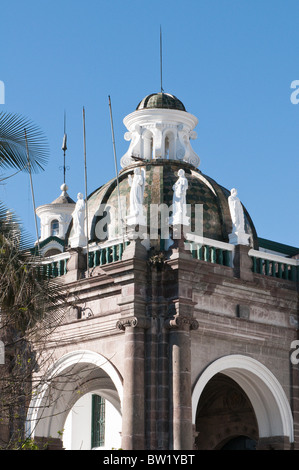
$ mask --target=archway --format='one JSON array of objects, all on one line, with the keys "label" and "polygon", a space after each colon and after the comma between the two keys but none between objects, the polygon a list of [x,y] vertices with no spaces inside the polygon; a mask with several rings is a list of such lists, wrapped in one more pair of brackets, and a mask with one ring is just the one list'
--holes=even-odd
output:
[{"label": "archway", "polygon": [[68,414],[80,396],[93,391],[100,391],[103,396],[108,399],[119,412],[121,412],[123,391],[121,378],[118,372],[112,364],[103,356],[97,353],[90,351],[76,351],[67,354],[57,361],[45,378],[43,387],[42,385],[36,395],[31,401],[27,418],[27,435],[38,440],[45,440],[50,437],[52,441],[59,440]]},{"label": "archway", "polygon": [[258,427],[256,417],[252,406],[247,396],[240,386],[233,380],[224,374],[218,373],[209,380],[202,393],[197,407],[196,424],[197,438],[196,436],[195,447],[199,450],[229,449],[248,448],[249,441],[253,449],[258,438]]},{"label": "archway", "polygon": [[[242,391],[243,399],[247,398],[252,410],[249,427],[252,434],[246,437],[250,439],[255,439],[254,427],[252,426],[254,414],[256,419],[258,435],[256,437],[260,440],[272,440],[278,442],[281,446],[287,441],[289,446],[293,441],[293,419],[289,403],[282,387],[274,375],[264,365],[252,358],[240,355],[229,355],[221,358],[215,361],[206,368],[199,378],[194,388],[192,395],[192,421],[195,428],[199,404],[205,388],[209,382],[219,374],[228,378]],[[228,432],[227,438],[232,439],[241,436],[243,432],[241,428],[234,434]],[[224,445],[225,436],[221,435],[222,443]],[[221,448],[220,441],[218,447]]]}]

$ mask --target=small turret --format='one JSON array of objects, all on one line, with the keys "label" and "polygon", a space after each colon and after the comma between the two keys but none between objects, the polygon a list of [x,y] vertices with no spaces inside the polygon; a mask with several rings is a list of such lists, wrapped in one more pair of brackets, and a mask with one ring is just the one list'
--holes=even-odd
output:
[{"label": "small turret", "polygon": [[68,187],[64,182],[60,188],[62,192],[59,197],[55,199],[52,203],[40,206],[35,210],[40,220],[41,235],[39,240],[41,251],[41,253],[47,256],[63,251],[65,236],[72,217],[72,213],[76,204],[71,197],[67,194]]}]

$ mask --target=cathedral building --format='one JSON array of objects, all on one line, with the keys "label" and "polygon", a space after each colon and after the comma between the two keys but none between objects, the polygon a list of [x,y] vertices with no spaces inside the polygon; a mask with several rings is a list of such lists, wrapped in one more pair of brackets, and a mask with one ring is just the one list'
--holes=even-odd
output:
[{"label": "cathedral building", "polygon": [[298,334],[298,283],[299,249],[271,240],[260,238],[255,230],[253,214],[249,214],[239,198],[243,188],[226,188],[200,171],[200,160],[192,147],[198,121],[175,96],[162,92],[146,96],[124,120],[128,149],[120,161],[121,169],[117,176],[92,192],[86,201],[79,191],[76,202],[69,197],[66,184],[61,187],[61,194],[56,200],[37,209],[41,225],[40,248],[48,274],[63,283],[67,292],[64,322],[53,332],[47,346],[53,360],[46,370],[41,367],[38,374],[44,375],[43,385],[29,406],[27,430],[37,441],[51,439],[52,448],[79,449],[169,450],[272,449],[299,449]]}]

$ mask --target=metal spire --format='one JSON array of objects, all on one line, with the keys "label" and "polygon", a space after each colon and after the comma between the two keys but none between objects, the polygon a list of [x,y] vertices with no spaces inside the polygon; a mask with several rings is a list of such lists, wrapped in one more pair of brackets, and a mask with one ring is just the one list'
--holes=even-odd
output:
[{"label": "metal spire", "polygon": [[86,222],[86,233],[87,241],[86,245],[87,255],[87,277],[89,277],[89,239],[88,232],[89,228],[88,213],[88,199],[87,178],[87,170],[86,149],[86,137],[85,116],[85,109],[83,105],[83,136],[84,156],[84,164],[85,184],[85,199],[86,209],[85,214],[86,214],[85,218]]},{"label": "metal spire", "polygon": [[162,84],[162,33],[161,24],[160,27],[160,79],[161,89],[161,93],[163,93],[164,92]]},{"label": "metal spire", "polygon": [[66,125],[66,113],[64,113],[64,135],[63,139],[62,148],[64,155],[63,174],[64,172],[64,184],[66,177],[65,179],[66,170],[65,159],[67,147],[67,142]]}]

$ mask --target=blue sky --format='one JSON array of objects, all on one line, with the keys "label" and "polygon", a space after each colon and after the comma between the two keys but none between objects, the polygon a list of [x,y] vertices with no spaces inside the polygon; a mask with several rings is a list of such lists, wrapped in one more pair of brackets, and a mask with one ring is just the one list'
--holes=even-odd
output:
[{"label": "blue sky", "polygon": [[[161,24],[163,35],[163,89],[181,99],[188,111],[198,117],[197,138],[191,145],[201,158],[200,170],[228,189],[236,186],[240,198],[251,215],[259,236],[290,245],[299,246],[298,195],[299,106],[291,103],[291,82],[299,79],[299,2],[295,0],[172,0],[146,1],[94,0],[2,0],[0,10],[1,21],[0,38],[0,79],[5,85],[5,104],[0,104],[0,110],[18,113],[28,117],[44,131],[49,142],[51,156],[44,172],[33,176],[36,206],[51,202],[59,195],[63,176],[61,168],[63,161],[62,145],[64,112],[66,111],[68,141],[66,182],[73,200],[79,191],[84,192],[84,174],[82,108],[85,107],[87,148],[88,192],[92,192],[115,175],[108,100],[111,95],[117,158],[118,162],[129,144],[124,139],[125,127],[122,119],[134,110],[141,99],[151,93],[160,91],[159,37]],[[29,176],[21,173],[0,185],[0,198],[23,219],[25,228],[35,237]]]}]

